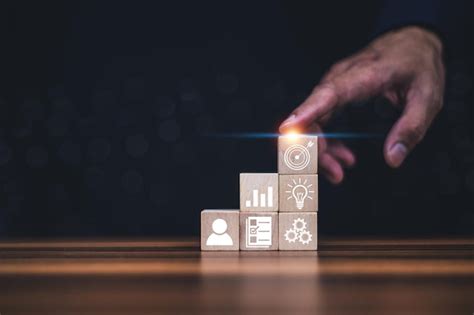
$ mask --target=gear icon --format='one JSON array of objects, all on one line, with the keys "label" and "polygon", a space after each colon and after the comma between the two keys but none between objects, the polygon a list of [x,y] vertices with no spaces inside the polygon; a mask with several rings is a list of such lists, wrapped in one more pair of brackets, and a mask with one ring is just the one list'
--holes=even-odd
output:
[{"label": "gear icon", "polygon": [[308,245],[312,240],[312,235],[307,229],[307,222],[302,218],[298,218],[293,220],[292,228],[287,229],[284,235],[285,239],[288,243],[294,243],[297,241],[302,244],[304,245]]},{"label": "gear icon", "polygon": [[305,231],[300,232],[299,236],[299,240],[302,244],[307,245],[312,241],[312,235],[309,231],[303,230]]},{"label": "gear icon", "polygon": [[293,229],[297,232],[302,232],[306,230],[307,226],[307,224],[304,219],[300,218],[298,218],[294,220],[293,225]]},{"label": "gear icon", "polygon": [[284,235],[286,241],[288,241],[290,243],[295,243],[298,238],[299,237],[298,232],[292,229],[290,229],[286,231]]}]

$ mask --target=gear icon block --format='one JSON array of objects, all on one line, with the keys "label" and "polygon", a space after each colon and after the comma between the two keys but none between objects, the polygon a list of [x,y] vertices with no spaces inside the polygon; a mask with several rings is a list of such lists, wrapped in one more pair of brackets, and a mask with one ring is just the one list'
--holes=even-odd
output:
[{"label": "gear icon block", "polygon": [[284,236],[285,241],[289,243],[294,243],[298,242],[303,245],[308,245],[313,241],[313,236],[308,229],[308,224],[303,218],[299,217],[294,219],[292,224],[292,228],[286,229]]}]

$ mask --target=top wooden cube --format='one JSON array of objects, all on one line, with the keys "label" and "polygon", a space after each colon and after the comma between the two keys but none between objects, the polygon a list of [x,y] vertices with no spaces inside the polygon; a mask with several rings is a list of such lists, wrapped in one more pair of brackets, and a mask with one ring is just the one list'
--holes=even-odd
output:
[{"label": "top wooden cube", "polygon": [[287,135],[279,136],[278,141],[278,170],[279,174],[317,174],[318,160],[317,136],[306,135],[302,134],[291,134]]}]

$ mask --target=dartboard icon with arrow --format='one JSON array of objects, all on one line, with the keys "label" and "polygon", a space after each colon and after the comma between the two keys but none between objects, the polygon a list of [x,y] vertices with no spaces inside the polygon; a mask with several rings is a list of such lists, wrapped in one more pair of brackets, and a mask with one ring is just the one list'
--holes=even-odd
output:
[{"label": "dartboard icon with arrow", "polygon": [[288,168],[294,171],[299,171],[305,169],[309,165],[311,157],[308,148],[310,148],[315,144],[310,140],[306,146],[299,144],[294,144],[290,146],[285,150],[284,155],[284,161]]}]

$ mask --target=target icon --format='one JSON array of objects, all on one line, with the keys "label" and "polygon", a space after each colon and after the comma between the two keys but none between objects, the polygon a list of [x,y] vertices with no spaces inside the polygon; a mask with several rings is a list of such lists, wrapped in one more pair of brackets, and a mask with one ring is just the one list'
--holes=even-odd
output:
[{"label": "target icon", "polygon": [[300,144],[294,144],[287,148],[284,153],[284,162],[291,170],[298,171],[302,170],[308,166],[310,162],[310,153],[307,147],[310,147],[315,143],[310,141],[306,147]]}]

